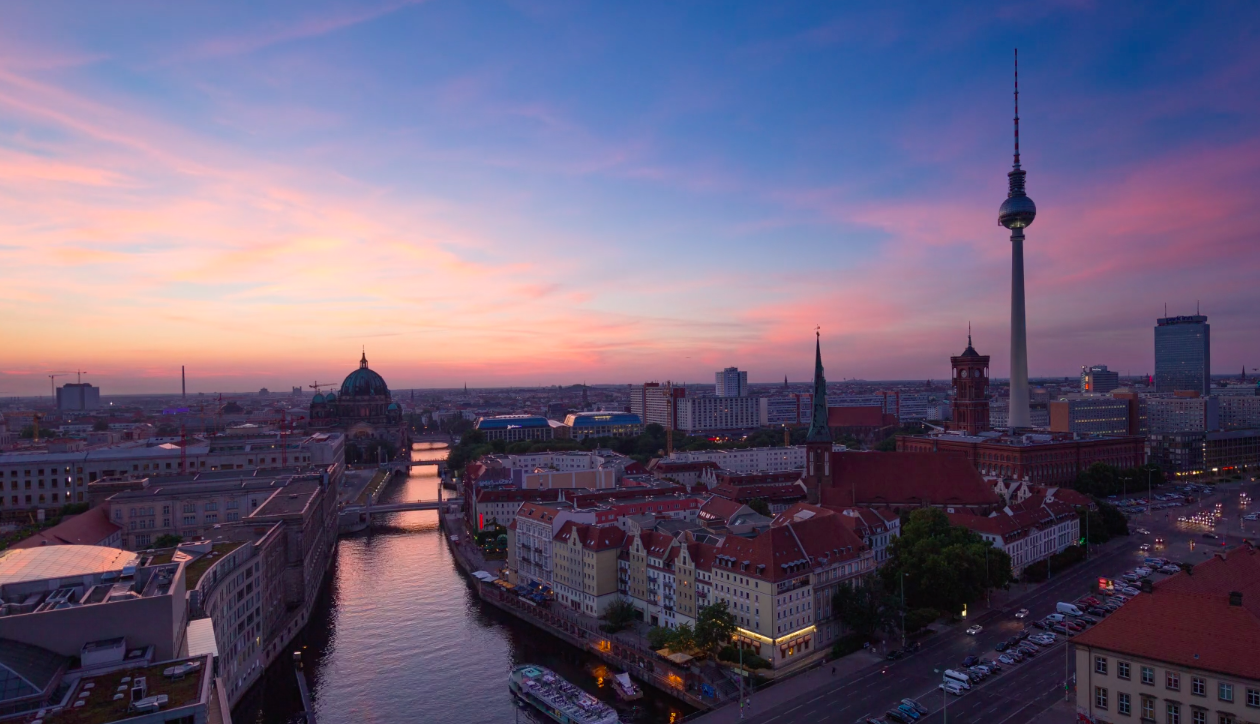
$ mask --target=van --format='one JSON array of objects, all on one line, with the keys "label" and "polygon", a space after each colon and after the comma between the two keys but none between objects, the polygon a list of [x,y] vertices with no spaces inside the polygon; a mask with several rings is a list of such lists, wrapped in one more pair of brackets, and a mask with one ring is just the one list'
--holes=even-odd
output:
[{"label": "van", "polygon": [[1064,615],[1060,613],[1055,613],[1046,616],[1044,620],[1055,623],[1062,623],[1065,619]]},{"label": "van", "polygon": [[1080,616],[1083,612],[1075,604],[1063,602],[1059,602],[1056,607],[1056,611],[1061,614],[1067,614],[1075,616]]},{"label": "van", "polygon": [[965,689],[971,689],[971,677],[966,673],[950,669],[946,669],[943,673],[943,680],[945,684],[952,681]]}]

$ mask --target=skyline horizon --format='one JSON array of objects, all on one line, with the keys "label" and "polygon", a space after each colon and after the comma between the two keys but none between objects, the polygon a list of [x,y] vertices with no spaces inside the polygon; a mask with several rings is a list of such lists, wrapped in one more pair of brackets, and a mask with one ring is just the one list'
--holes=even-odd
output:
[{"label": "skyline horizon", "polygon": [[1039,209],[1024,250],[1029,374],[1070,378],[1081,365],[1102,364],[1128,374],[1153,374],[1153,320],[1203,305],[1212,324],[1213,373],[1260,367],[1259,210],[1251,198],[1260,176],[1260,86],[1260,7],[1222,17],[1203,7],[1054,5],[1023,13],[976,3],[929,8],[736,7],[720,12],[650,3],[633,12],[615,7],[464,6],[392,2],[349,9],[336,0],[316,0],[298,7],[156,9],[82,7],[72,18],[51,5],[16,8],[0,34],[0,318],[4,319],[0,396],[47,394],[47,373],[86,365],[94,379],[130,395],[166,384],[189,359],[218,388],[246,389],[345,376],[361,343],[376,344],[374,367],[403,386],[553,384],[576,379],[703,378],[735,361],[761,379],[801,375],[809,366],[794,330],[824,327],[828,367],[852,379],[944,377],[969,324],[998,377],[1009,376],[1010,243],[995,218],[1010,163],[1011,33],[1021,34],[1021,153]]}]

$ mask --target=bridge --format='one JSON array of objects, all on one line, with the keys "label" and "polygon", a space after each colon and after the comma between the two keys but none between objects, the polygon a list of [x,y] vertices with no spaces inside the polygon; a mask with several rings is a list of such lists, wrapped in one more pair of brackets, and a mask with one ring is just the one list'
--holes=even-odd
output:
[{"label": "bridge", "polygon": [[408,511],[433,510],[441,510],[451,507],[461,506],[463,502],[462,498],[451,498],[425,501],[415,501],[392,503],[378,503],[367,505],[346,506],[343,510],[345,514],[379,514]]}]

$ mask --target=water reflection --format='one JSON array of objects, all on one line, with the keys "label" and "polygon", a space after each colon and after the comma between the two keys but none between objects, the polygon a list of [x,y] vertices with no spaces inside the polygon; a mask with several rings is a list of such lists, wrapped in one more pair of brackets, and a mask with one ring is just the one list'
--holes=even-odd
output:
[{"label": "water reflection", "polygon": [[[319,723],[438,721],[451,724],[515,721],[515,712],[505,683],[512,666],[531,661],[548,667],[618,708],[624,721],[648,724],[679,721],[684,712],[679,703],[645,686],[645,696],[633,706],[618,702],[608,680],[615,673],[591,655],[573,648],[495,608],[481,604],[454,564],[433,511],[412,511],[393,514],[366,532],[343,538],[319,608],[291,648],[302,649]],[[232,714],[234,721],[261,724],[298,721],[294,715],[301,709],[291,661],[282,656]],[[435,499],[439,482],[435,466],[416,466],[403,484],[395,484],[382,498],[393,501]],[[419,443],[412,459],[442,459],[447,449],[436,444]]]}]

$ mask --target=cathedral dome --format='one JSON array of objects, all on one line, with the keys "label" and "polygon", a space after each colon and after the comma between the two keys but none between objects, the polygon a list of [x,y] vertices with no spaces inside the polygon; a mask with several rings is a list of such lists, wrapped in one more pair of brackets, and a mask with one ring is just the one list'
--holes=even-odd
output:
[{"label": "cathedral dome", "polygon": [[368,368],[365,353],[360,362],[360,367],[348,375],[343,382],[340,392],[341,397],[390,397],[390,392],[383,378],[377,373]]}]

